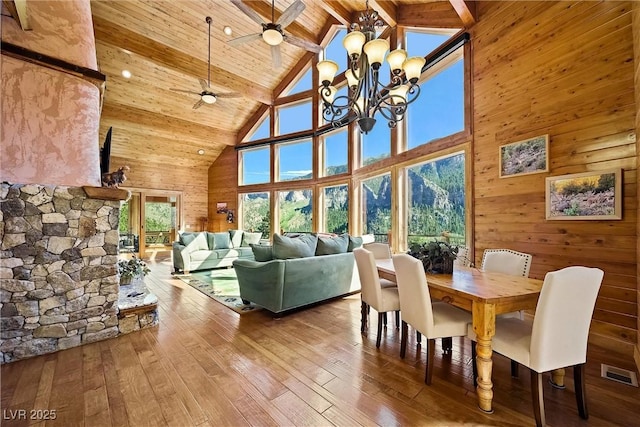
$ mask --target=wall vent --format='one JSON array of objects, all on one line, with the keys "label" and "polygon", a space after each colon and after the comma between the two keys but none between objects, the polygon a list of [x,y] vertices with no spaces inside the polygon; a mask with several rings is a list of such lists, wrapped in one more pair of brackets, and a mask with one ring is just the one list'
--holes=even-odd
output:
[{"label": "wall vent", "polygon": [[601,376],[605,378],[625,384],[634,386],[638,388],[638,382],[636,373],[632,371],[611,366],[610,365],[602,364],[601,367]]}]

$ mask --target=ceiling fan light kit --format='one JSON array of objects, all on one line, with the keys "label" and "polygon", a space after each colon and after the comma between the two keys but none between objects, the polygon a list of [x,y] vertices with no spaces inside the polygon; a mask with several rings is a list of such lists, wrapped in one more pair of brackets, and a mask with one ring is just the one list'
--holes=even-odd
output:
[{"label": "ceiling fan light kit", "polygon": [[[394,50],[387,55],[390,43],[386,40],[376,38],[376,27],[384,26],[377,13],[369,8],[367,0],[366,9],[359,17],[359,22],[350,24],[350,31],[343,40],[343,45],[349,56],[349,66],[345,74],[350,93],[346,96],[335,96],[337,91],[332,82],[338,70],[337,63],[329,60],[320,61],[317,65],[320,84],[319,92],[323,101],[323,117],[335,127],[340,127],[349,122],[356,121],[362,133],[366,134],[373,129],[376,122],[375,115],[379,112],[388,122],[389,128],[396,128],[397,122],[403,119],[408,105],[416,100],[421,89],[418,83],[426,59],[422,57],[407,57],[406,51],[399,49]],[[385,85],[379,82],[379,70],[386,56],[392,73],[389,83]]]}]

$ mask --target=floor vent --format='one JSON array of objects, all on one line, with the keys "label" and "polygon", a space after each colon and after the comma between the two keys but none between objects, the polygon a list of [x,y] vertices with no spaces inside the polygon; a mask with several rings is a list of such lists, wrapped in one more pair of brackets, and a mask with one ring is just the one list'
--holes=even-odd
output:
[{"label": "floor vent", "polygon": [[637,377],[635,372],[624,369],[619,368],[604,364],[601,364],[601,376],[605,378],[625,384],[634,386],[638,387]]}]

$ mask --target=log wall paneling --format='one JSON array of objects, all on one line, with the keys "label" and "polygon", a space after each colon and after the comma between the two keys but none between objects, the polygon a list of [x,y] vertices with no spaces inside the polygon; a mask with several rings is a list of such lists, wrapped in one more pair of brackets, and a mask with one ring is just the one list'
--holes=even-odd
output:
[{"label": "log wall paneling", "polygon": [[[546,272],[572,265],[587,265],[601,268],[606,272],[592,321],[590,340],[613,350],[631,355],[638,341],[638,254],[637,231],[638,187],[636,142],[628,136],[636,131],[638,123],[634,89],[634,53],[630,2],[479,2],[478,7],[478,23],[472,28],[474,91],[474,191],[476,263],[480,263],[485,248],[506,247],[533,254],[531,277],[543,278]],[[545,221],[545,177],[570,173],[605,169],[612,167],[623,167],[623,219],[619,221]],[[498,150],[500,145],[543,134],[550,134],[550,172],[519,177],[498,178]]]},{"label": "log wall paneling", "polygon": [[[635,116],[635,129],[636,141],[640,131],[640,4],[634,2],[632,12],[633,45],[634,47],[634,82],[636,107]],[[637,300],[637,310],[640,314],[640,240],[637,232],[636,236],[637,248],[637,277],[635,285]],[[640,317],[639,315],[636,325],[637,332],[636,333],[637,338],[634,350],[634,357],[637,370],[640,371]],[[636,204],[640,209],[640,177],[636,175],[636,182],[638,186],[636,194]],[[640,165],[640,151],[637,154],[637,165]],[[640,218],[637,218],[637,225],[639,231],[640,229]]]},{"label": "log wall paneling", "polygon": [[196,166],[187,167],[157,163],[117,157],[111,157],[111,166],[122,165],[129,165],[130,171],[126,174],[127,180],[122,187],[144,188],[151,189],[181,191],[183,196],[182,201],[183,223],[179,225],[178,230],[197,231],[199,226],[198,217],[207,216],[207,190],[208,186],[206,166]]},{"label": "log wall paneling", "polygon": [[[210,231],[223,231],[231,229],[237,229],[239,220],[237,207],[238,201],[238,168],[237,151],[231,147],[227,147],[210,167],[208,171],[208,203],[209,223],[208,227]],[[216,204],[219,202],[226,202],[229,209],[233,209],[235,216],[235,222],[232,224],[227,223],[225,214],[220,214],[216,213]]]}]

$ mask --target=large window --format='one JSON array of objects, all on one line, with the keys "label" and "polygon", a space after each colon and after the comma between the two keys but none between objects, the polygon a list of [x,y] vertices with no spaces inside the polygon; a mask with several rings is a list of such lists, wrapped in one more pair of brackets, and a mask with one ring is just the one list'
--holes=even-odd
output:
[{"label": "large window", "polygon": [[278,214],[280,231],[285,233],[308,232],[312,231],[312,189],[297,189],[295,190],[284,190],[278,191]]},{"label": "large window", "polygon": [[309,68],[299,79],[293,86],[290,90],[284,92],[279,96],[281,97],[289,95],[295,94],[309,90],[313,88],[312,81],[312,71],[310,66]]},{"label": "large window", "polygon": [[378,115],[376,124],[372,130],[367,134],[360,134],[362,159],[362,167],[371,164],[388,157],[391,155],[391,130],[388,126],[388,122],[382,117]]},{"label": "large window", "polygon": [[312,127],[312,105],[310,99],[309,101],[294,103],[281,106],[276,109],[277,119],[277,124],[276,135],[284,135],[305,130],[310,130]]},{"label": "large window", "polygon": [[348,232],[348,221],[349,193],[347,184],[342,184],[323,188],[321,194],[323,201],[322,222],[321,231],[340,234]]},{"label": "large window", "polygon": [[277,154],[277,169],[276,173],[278,177],[278,181],[288,181],[306,179],[312,178],[312,143],[309,139],[290,143],[281,143],[276,146]]},{"label": "large window", "polygon": [[239,154],[240,185],[266,183],[270,182],[270,147],[263,147],[261,148],[241,150]]},{"label": "large window", "polygon": [[454,155],[430,161],[406,168],[403,173],[406,180],[407,202],[407,244],[419,243],[447,236],[453,244],[465,244],[465,161],[464,154],[460,153]]},{"label": "large window", "polygon": [[330,176],[348,172],[348,128],[342,128],[333,132],[326,134],[321,137],[321,160],[320,169],[322,176]]},{"label": "large window", "polygon": [[246,140],[249,141],[254,141],[269,138],[270,136],[270,116],[267,116],[262,122]]},{"label": "large window", "polygon": [[263,238],[267,238],[271,235],[270,214],[270,201],[269,193],[265,192],[260,192],[256,193],[246,193],[240,195],[240,207],[241,217],[239,227],[245,230],[255,232],[262,232]]},{"label": "large window", "polygon": [[343,40],[347,33],[347,29],[340,29],[325,49],[325,59],[335,61],[338,65],[338,74],[344,72],[347,68],[347,55],[346,51],[343,46]]},{"label": "large window", "polygon": [[391,230],[391,177],[390,172],[362,181],[361,185],[362,203],[362,212],[363,234],[374,234],[377,241],[387,241],[388,234]]}]

